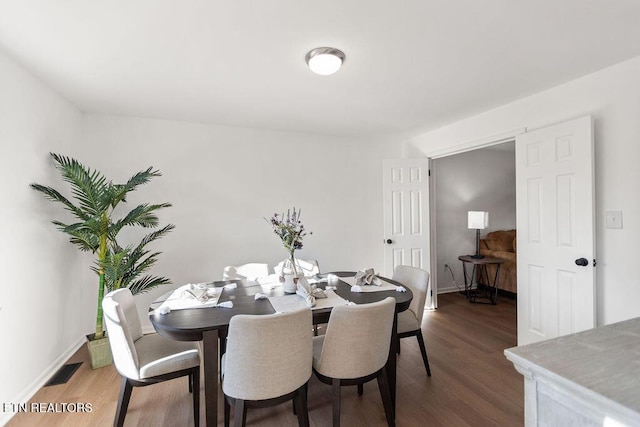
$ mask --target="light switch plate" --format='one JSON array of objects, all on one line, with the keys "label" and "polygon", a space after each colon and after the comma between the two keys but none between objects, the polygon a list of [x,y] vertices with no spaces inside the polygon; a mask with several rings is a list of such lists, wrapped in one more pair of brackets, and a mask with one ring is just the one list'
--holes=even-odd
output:
[{"label": "light switch plate", "polygon": [[607,211],[606,214],[606,228],[611,229],[622,229],[622,211]]}]

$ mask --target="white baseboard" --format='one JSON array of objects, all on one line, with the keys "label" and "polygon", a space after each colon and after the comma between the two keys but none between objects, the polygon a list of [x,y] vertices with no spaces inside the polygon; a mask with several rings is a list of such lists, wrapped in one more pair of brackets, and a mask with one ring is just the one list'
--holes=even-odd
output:
[{"label": "white baseboard", "polygon": [[461,291],[461,289],[458,289],[455,285],[453,286],[442,288],[438,287],[437,293],[440,294],[451,293]]},{"label": "white baseboard", "polygon": [[[86,342],[86,337],[82,336],[55,360],[30,384],[14,399],[10,403],[18,404],[27,403],[46,383],[68,360],[72,355],[76,353],[81,346]],[[16,414],[12,412],[8,412],[4,413],[0,413],[0,426],[4,426]]]}]

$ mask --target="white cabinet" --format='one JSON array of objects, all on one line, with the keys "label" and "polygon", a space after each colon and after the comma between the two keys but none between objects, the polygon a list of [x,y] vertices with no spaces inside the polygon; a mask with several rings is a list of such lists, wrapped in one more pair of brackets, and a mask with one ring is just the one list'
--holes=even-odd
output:
[{"label": "white cabinet", "polygon": [[505,355],[525,378],[525,426],[601,426],[605,427],[640,426],[640,318],[639,318],[541,342],[505,350]]}]

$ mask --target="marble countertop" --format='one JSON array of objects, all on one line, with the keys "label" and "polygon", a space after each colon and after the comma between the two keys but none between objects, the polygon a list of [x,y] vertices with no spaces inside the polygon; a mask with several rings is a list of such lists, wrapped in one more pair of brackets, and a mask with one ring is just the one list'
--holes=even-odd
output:
[{"label": "marble countertop", "polygon": [[640,318],[621,322],[558,338],[505,350],[505,356],[516,365],[531,372],[533,376],[544,377],[549,381],[570,388],[575,392],[599,396],[615,406],[619,405],[640,415]]}]

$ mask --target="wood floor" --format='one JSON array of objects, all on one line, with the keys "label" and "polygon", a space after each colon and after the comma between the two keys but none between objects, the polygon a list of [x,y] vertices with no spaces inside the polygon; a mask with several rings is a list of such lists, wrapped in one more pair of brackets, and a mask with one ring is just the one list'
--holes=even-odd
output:
[{"label": "wood floor", "polygon": [[[471,304],[459,293],[439,295],[439,309],[424,314],[423,330],[433,376],[428,378],[425,373],[416,338],[401,339],[401,353],[398,359],[397,426],[523,426],[523,379],[503,355],[503,350],[516,345],[516,302],[502,297],[497,306]],[[112,366],[94,370],[89,368],[86,350],[83,346],[68,362],[84,362],[67,384],[42,388],[30,402],[47,403],[91,403],[92,413],[17,413],[7,426],[112,426],[121,378]],[[186,379],[177,379],[164,383],[134,389],[125,422],[125,426],[192,426],[192,406]],[[364,396],[359,397],[354,386],[342,390],[342,426],[386,426],[384,413],[376,381],[365,384]],[[311,426],[327,426],[331,424],[331,387],[312,378],[309,388],[309,413]],[[296,426],[297,422],[290,403],[272,408],[250,410],[247,417],[247,426]],[[221,398],[219,404],[219,424],[223,425]],[[201,424],[204,425],[204,413],[200,413]]]}]

